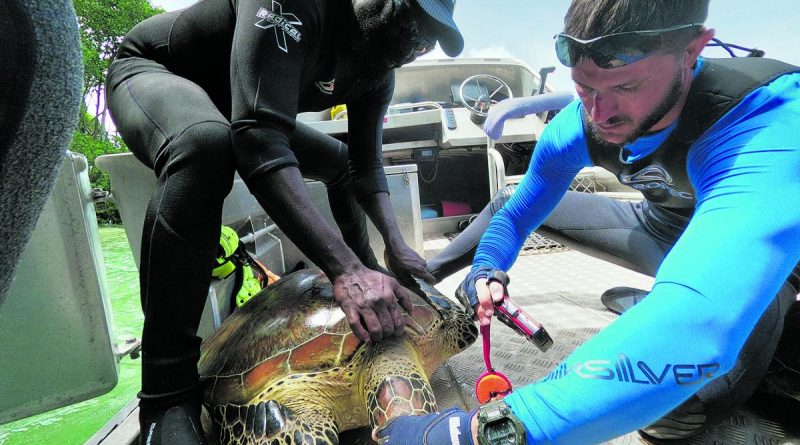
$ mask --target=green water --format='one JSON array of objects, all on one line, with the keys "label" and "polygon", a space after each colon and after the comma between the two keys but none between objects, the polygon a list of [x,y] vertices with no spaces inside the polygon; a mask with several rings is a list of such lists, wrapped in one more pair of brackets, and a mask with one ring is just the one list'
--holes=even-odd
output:
[{"label": "green water", "polygon": [[[111,418],[134,398],[139,388],[140,378],[140,361],[125,357],[120,364],[119,383],[112,391],[100,397],[0,426],[0,444],[5,445],[63,445],[82,444],[88,439]],[[106,271],[115,327],[114,332],[118,339],[134,337],[141,338],[143,319],[139,303],[139,293],[138,274],[124,230],[121,226],[101,226],[100,236],[106,267]]]}]

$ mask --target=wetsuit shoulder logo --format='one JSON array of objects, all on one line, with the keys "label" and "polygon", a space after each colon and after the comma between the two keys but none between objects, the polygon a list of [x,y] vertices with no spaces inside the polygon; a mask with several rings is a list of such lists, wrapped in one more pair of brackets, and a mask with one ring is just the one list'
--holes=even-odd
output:
[{"label": "wetsuit shoulder logo", "polygon": [[619,179],[621,183],[643,192],[650,190],[659,189],[667,191],[670,195],[687,200],[690,200],[694,197],[689,193],[677,190],[673,186],[673,179],[666,170],[659,166],[655,165],[650,165],[630,175],[620,174]]},{"label": "wetsuit shoulder logo", "polygon": [[283,12],[281,3],[273,0],[269,9],[261,7],[255,15],[261,20],[255,23],[255,26],[266,30],[273,29],[276,37],[277,45],[282,51],[288,53],[287,36],[296,42],[300,42],[302,38],[302,34],[297,27],[302,26],[302,23],[295,14]]},{"label": "wetsuit shoulder logo", "polygon": [[334,90],[335,79],[328,81],[319,81],[315,82],[315,85],[321,93],[328,95],[332,95]]}]

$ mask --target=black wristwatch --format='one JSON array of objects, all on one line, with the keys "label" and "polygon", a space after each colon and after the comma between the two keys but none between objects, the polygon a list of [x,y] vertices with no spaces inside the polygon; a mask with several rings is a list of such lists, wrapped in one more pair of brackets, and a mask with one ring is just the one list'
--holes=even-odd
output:
[{"label": "black wristwatch", "polygon": [[526,437],[525,430],[521,422],[513,413],[509,407],[503,400],[490,402],[479,407],[478,414],[478,439],[479,445],[526,445]]}]

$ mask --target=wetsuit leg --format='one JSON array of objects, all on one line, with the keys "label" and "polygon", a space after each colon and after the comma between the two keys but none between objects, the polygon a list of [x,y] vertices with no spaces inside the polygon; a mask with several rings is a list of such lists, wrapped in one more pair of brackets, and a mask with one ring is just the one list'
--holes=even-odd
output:
[{"label": "wetsuit leg", "polygon": [[441,251],[427,261],[427,266],[430,273],[436,278],[437,283],[461,269],[467,267],[471,264],[481,238],[488,226],[493,215],[499,211],[508,200],[515,190],[515,186],[507,186],[500,190],[467,227]]},{"label": "wetsuit leg", "polygon": [[365,213],[354,197],[351,188],[348,166],[347,145],[332,137],[320,132],[301,122],[297,122],[295,130],[290,138],[290,145],[300,165],[301,174],[305,177],[323,182],[326,186],[330,209],[346,243],[356,254],[364,265],[374,270],[381,270],[373,251],[370,246]]},{"label": "wetsuit leg", "polygon": [[800,402],[800,344],[797,340],[800,336],[800,301],[795,301],[785,318],[784,325],[784,330],[769,368],[765,376],[763,387],[766,391],[795,399]]},{"label": "wetsuit leg", "polygon": [[582,252],[644,274],[654,276],[659,266],[676,239],[666,239],[655,232],[646,223],[647,202],[639,201],[622,201],[594,194],[575,192],[568,192],[556,208],[537,231],[542,235]]},{"label": "wetsuit leg", "polygon": [[[574,192],[568,192],[537,232],[574,249],[639,272],[653,276],[672,244],[657,236],[643,223],[647,203],[620,201],[593,194]],[[500,190],[473,222],[444,249],[428,261],[428,269],[439,281],[462,268],[470,265],[481,237],[488,226],[493,215],[498,212],[513,193],[514,187],[510,186]]]},{"label": "wetsuit leg", "polygon": [[118,130],[135,156],[154,170],[157,180],[156,191],[149,204],[144,223],[140,262],[140,280],[142,303],[145,316],[142,344],[142,409],[177,405],[187,400],[199,397],[197,364],[201,339],[196,334],[211,278],[210,273],[218,244],[223,200],[232,187],[234,167],[229,124],[213,104],[206,92],[191,81],[173,74],[160,64],[148,60],[132,57],[114,61],[109,70],[108,103]]}]

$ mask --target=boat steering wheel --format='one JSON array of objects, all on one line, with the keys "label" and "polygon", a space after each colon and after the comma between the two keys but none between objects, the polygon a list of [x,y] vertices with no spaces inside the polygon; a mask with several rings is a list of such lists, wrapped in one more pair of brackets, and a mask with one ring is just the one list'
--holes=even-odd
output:
[{"label": "boat steering wheel", "polygon": [[[487,118],[490,107],[498,102],[498,97],[507,98],[512,98],[513,94],[508,84],[504,81],[496,76],[485,74],[478,74],[469,77],[464,80],[460,86],[459,91],[459,98],[461,103],[466,109],[470,111],[470,119],[475,123],[479,125],[483,123]],[[477,94],[471,91],[477,91]],[[479,97],[471,97],[474,95]]]}]

